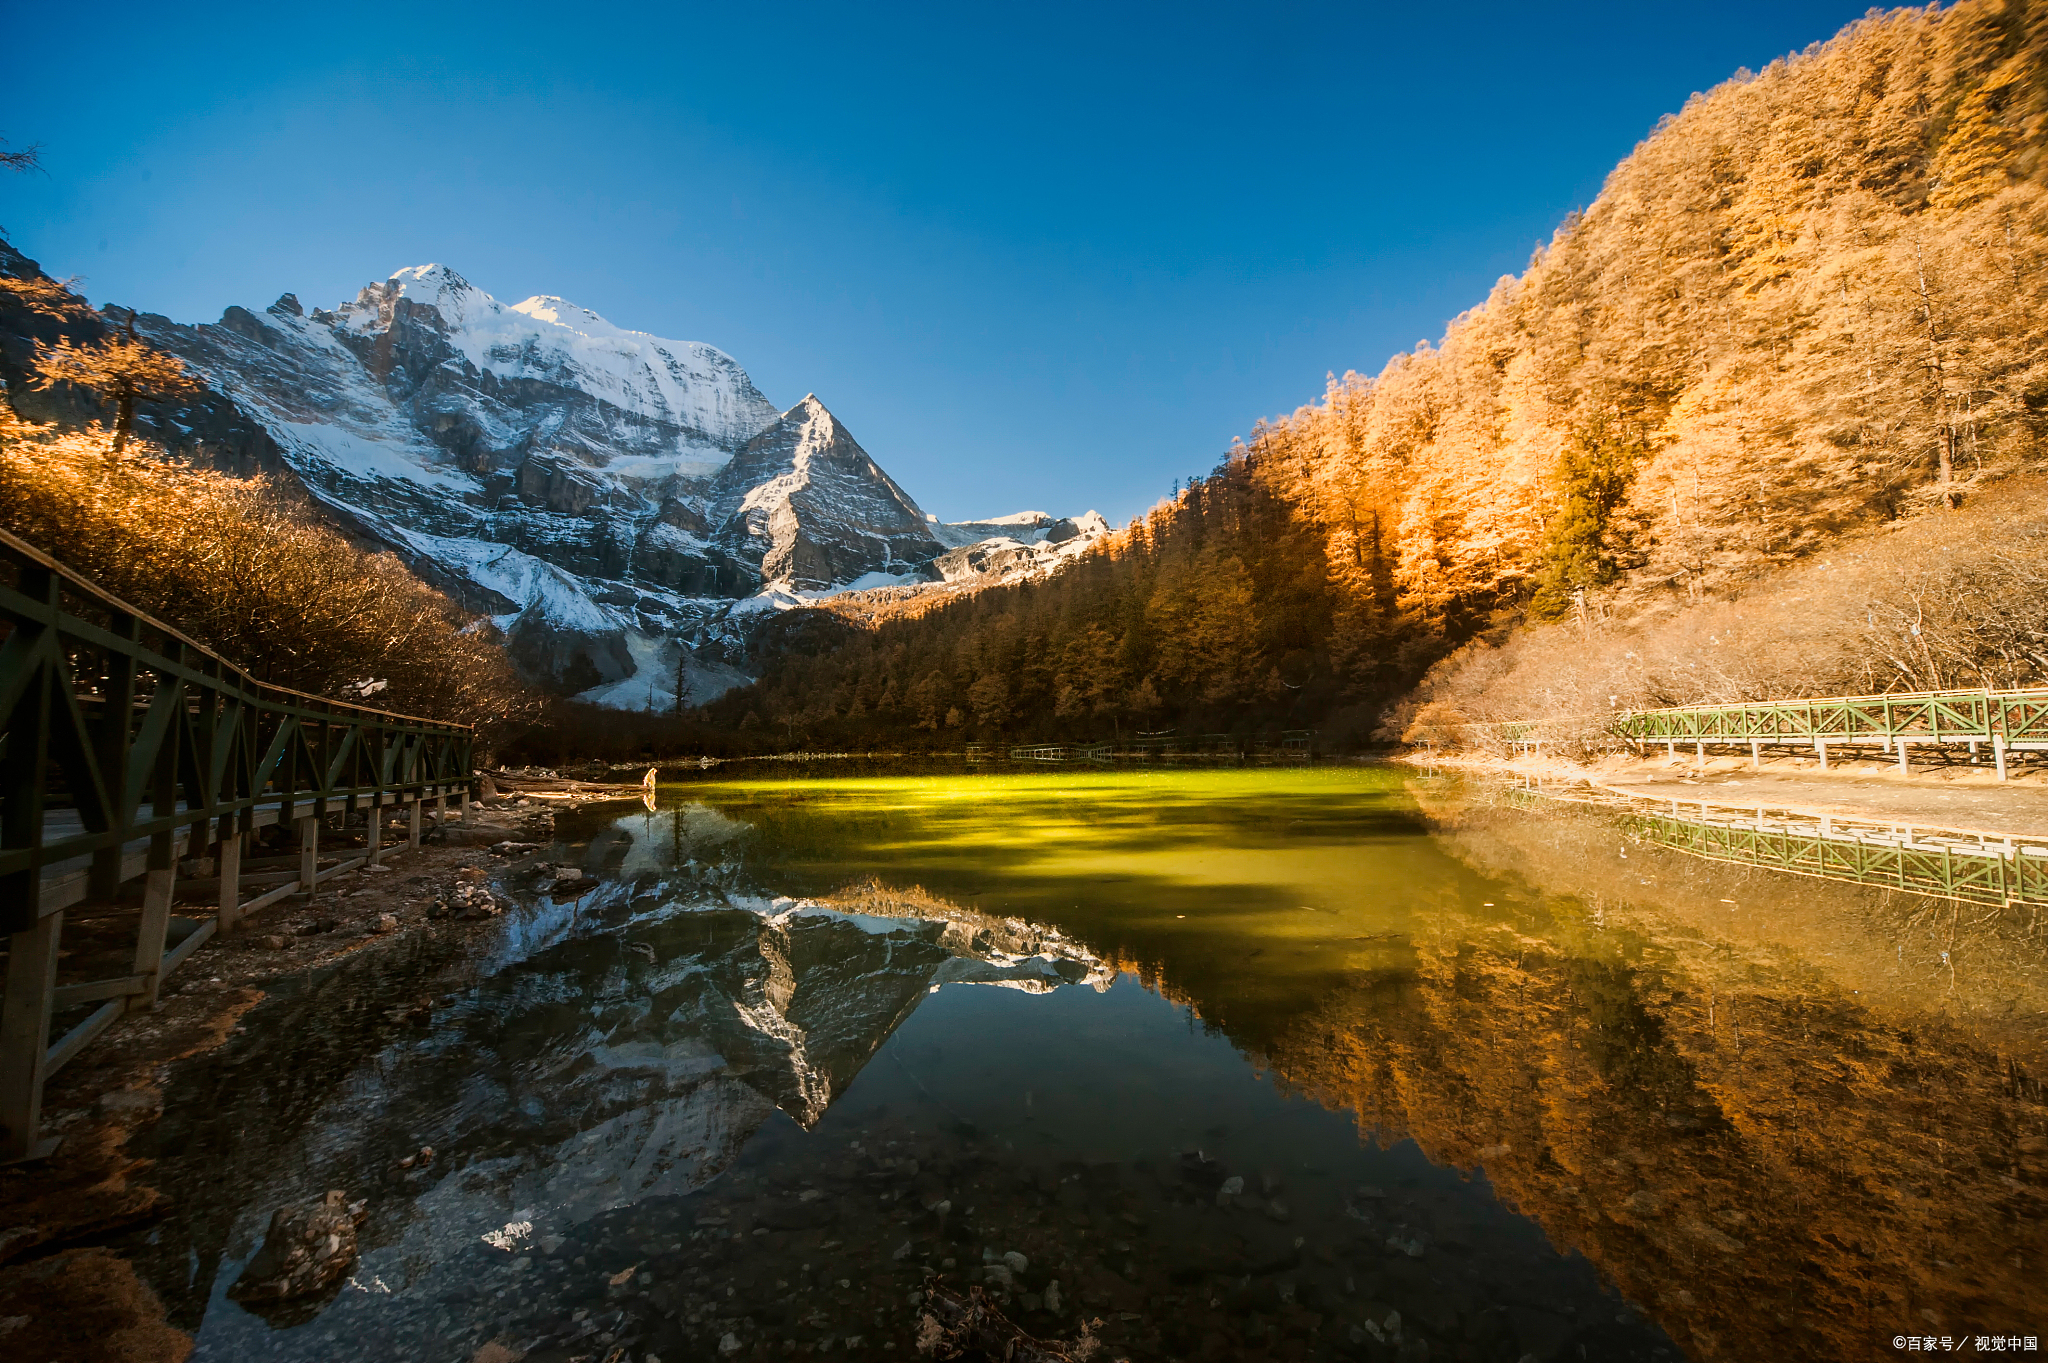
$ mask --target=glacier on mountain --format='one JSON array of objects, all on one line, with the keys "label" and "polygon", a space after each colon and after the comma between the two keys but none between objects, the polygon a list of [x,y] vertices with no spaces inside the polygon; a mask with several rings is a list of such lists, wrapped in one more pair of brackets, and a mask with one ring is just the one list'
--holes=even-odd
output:
[{"label": "glacier on mountain", "polygon": [[404,268],[333,310],[307,310],[289,293],[261,313],[231,306],[216,324],[185,325],[149,315],[136,320],[147,339],[179,356],[267,432],[296,478],[347,528],[399,551],[423,576],[502,628],[520,670],[548,688],[618,708],[662,708],[704,700],[742,681],[752,632],[764,617],[851,590],[1006,579],[1049,571],[1109,530],[1099,514],[1061,520],[1036,511],[952,525],[927,516],[814,395],[779,411],[724,351],[618,328],[589,310],[549,295],[506,306],[444,265]]}]

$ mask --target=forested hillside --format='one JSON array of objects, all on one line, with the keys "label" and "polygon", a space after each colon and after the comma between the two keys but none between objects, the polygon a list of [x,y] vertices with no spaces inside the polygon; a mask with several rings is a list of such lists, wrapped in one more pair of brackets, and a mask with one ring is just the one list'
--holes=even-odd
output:
[{"label": "forested hillside", "polygon": [[[762,683],[712,706],[714,719],[765,724],[789,738],[969,731],[1078,739],[1129,727],[1213,730],[1314,722],[1354,733],[1457,644],[1555,620],[1571,631],[1577,657],[1625,652],[1632,629],[1758,592],[1852,531],[1950,513],[2048,454],[2048,0],[1967,0],[1948,9],[1899,10],[1860,20],[1829,41],[1690,99],[1612,172],[1598,200],[1566,222],[1523,274],[1371,379],[1349,372],[1312,405],[1257,427],[1217,470],[1052,582],[990,592],[921,617],[853,631],[769,667]],[[1683,668],[1640,686],[1622,703],[1687,699]]]}]

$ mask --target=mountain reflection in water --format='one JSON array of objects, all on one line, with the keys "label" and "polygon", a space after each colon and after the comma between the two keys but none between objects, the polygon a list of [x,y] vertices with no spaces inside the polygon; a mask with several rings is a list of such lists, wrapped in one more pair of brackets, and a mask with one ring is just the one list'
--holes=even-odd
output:
[{"label": "mountain reflection in water", "polygon": [[[605,886],[577,906],[544,904],[509,921],[500,957],[472,970],[421,947],[413,972],[343,973],[269,1005],[245,1039],[188,1067],[167,1097],[157,1178],[181,1208],[142,1251],[152,1281],[209,1358],[465,1358],[493,1338],[535,1360],[910,1355],[924,1274],[980,1283],[1034,1334],[1072,1340],[1093,1319],[1113,1358],[1868,1358],[1893,1355],[1893,1335],[2038,1334],[2047,1123],[2040,1083],[2043,941],[2031,916],[1848,889],[1627,843],[1598,813],[1529,814],[1458,781],[1349,769],[843,780],[663,787],[658,811],[599,806],[562,821],[568,848]],[[265,1321],[223,1298],[275,1205],[334,1186],[372,1199],[361,1264],[334,1300]],[[425,1143],[432,1166],[395,1167]],[[422,1026],[421,990],[442,994]]]}]

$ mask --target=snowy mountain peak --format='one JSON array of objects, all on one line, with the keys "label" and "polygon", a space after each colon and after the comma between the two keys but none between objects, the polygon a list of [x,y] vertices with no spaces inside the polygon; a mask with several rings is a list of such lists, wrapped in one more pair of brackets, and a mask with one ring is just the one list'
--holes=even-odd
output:
[{"label": "snowy mountain peak", "polygon": [[482,292],[450,267],[435,262],[426,265],[402,268],[391,275],[388,282],[401,291],[409,294],[419,301],[435,302],[444,297],[453,297]]},{"label": "snowy mountain peak", "polygon": [[874,461],[815,394],[809,394],[739,452],[718,477],[710,499],[714,518],[728,528],[721,534],[739,555],[761,563],[762,576],[771,584],[799,590],[815,590],[874,574],[893,575],[920,569],[942,548],[915,502]]},{"label": "snowy mountain peak", "polygon": [[1092,539],[1092,527],[1030,511],[959,526],[932,522],[814,393],[778,412],[731,357],[712,346],[627,330],[560,296],[540,294],[508,306],[444,264],[404,267],[332,310],[303,308],[289,293],[261,314],[234,306],[215,324],[184,326],[156,316],[139,319],[150,341],[179,356],[262,429],[307,490],[357,533],[392,546],[430,581],[497,622],[523,672],[555,689],[637,709],[704,699],[740,679],[751,630],[767,605],[859,586],[955,583],[1049,571]]},{"label": "snowy mountain peak", "polygon": [[866,461],[878,475],[879,470],[835,417],[814,394],[810,394],[778,419],[778,426],[789,425],[797,431],[793,460],[796,468],[806,468],[812,459],[833,459]]},{"label": "snowy mountain peak", "polygon": [[471,316],[497,307],[496,301],[448,267],[436,263],[397,270],[386,281],[365,286],[356,299],[336,311],[350,330],[361,333],[386,329],[392,324],[399,300],[435,308],[446,327],[459,330]]},{"label": "snowy mountain peak", "polygon": [[536,295],[511,306],[510,310],[542,322],[565,327],[590,335],[641,336],[646,334],[629,332],[614,326],[593,311],[559,297],[550,295]]}]

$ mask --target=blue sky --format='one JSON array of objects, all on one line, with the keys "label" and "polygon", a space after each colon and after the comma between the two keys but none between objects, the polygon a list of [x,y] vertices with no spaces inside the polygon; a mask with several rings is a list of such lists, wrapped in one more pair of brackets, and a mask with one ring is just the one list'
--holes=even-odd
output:
[{"label": "blue sky", "polygon": [[628,327],[725,348],[781,406],[814,391],[927,509],[951,520],[1028,508],[1127,517],[1215,459],[1256,420],[1316,398],[1328,371],[1375,371],[1513,273],[1661,116],[1727,76],[1829,36],[1865,5],[1722,0],[1708,4],[1464,5],[600,6],[22,5],[9,13],[10,47],[55,58],[11,71],[0,97],[0,135],[43,146],[46,174],[0,180],[0,224],[53,274],[83,274],[88,295],[196,322],[293,291],[308,305],[331,306],[401,266],[442,261],[505,301],[556,293]]}]

